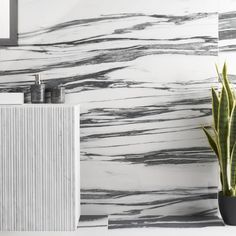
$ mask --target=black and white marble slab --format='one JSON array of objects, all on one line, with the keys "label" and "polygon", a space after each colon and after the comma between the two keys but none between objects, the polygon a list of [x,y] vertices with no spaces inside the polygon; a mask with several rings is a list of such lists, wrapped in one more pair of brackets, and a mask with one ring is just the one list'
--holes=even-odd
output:
[{"label": "black and white marble slab", "polygon": [[235,57],[236,45],[236,32],[235,28],[236,24],[236,5],[235,1],[229,0],[225,0],[227,1],[220,0],[219,17],[219,60],[222,65],[225,61],[226,61],[228,65],[228,70],[233,78],[235,74],[236,75],[235,63],[236,55]]},{"label": "black and white marble slab", "polygon": [[[25,0],[19,3],[20,26],[19,47],[0,48],[0,91],[28,91],[29,85],[33,83],[32,74],[40,72],[46,83],[53,85],[64,84],[67,89],[67,103],[81,103],[81,182],[82,214],[91,215],[100,215],[131,216],[137,219],[143,217],[192,215],[201,212],[210,211],[210,215],[215,218],[217,206],[218,167],[216,159],[210,150],[201,128],[202,124],[211,124],[210,87],[217,83],[213,64],[217,62],[218,46],[218,10],[214,0],[139,0],[122,0],[118,1],[104,0],[88,0],[46,1]],[[29,101],[29,96],[24,100]]]},{"label": "black and white marble slab", "polygon": [[110,220],[109,219],[108,229],[114,229],[135,228],[154,228],[158,227],[169,228],[199,228],[212,226],[216,227],[217,226],[224,226],[224,224],[221,219],[220,220],[218,216],[210,214],[210,216],[200,215],[195,215],[175,216],[177,215],[171,216],[142,216],[139,218],[124,219],[123,217],[117,218],[112,216]]},{"label": "black and white marble slab", "polygon": [[78,229],[85,228],[102,228],[107,229],[108,225],[108,216],[106,215],[81,215],[78,224]]}]

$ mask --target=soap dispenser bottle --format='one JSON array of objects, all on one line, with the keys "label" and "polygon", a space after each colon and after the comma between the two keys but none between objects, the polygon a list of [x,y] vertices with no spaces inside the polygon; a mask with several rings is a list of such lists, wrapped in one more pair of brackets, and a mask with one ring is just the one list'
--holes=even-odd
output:
[{"label": "soap dispenser bottle", "polygon": [[36,74],[34,75],[35,77],[35,84],[33,85],[31,85],[31,103],[45,103],[45,84],[41,83],[41,81],[40,74]]}]

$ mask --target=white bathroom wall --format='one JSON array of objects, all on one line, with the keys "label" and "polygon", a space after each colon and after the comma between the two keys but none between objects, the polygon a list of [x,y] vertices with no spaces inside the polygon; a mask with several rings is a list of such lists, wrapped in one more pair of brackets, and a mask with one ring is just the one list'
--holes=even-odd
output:
[{"label": "white bathroom wall", "polygon": [[216,158],[210,150],[200,126],[211,123],[210,96],[210,87],[216,83],[214,65],[217,61],[218,45],[218,5],[212,0],[96,0],[19,0],[19,47],[0,48],[0,87],[2,91],[28,90],[28,86],[33,83],[32,74],[40,72],[46,83],[53,85],[62,84],[67,87],[67,103],[81,103],[81,170],[82,214],[119,214],[138,218],[144,215],[178,216],[201,215],[214,215],[217,207],[216,197],[218,178]]}]

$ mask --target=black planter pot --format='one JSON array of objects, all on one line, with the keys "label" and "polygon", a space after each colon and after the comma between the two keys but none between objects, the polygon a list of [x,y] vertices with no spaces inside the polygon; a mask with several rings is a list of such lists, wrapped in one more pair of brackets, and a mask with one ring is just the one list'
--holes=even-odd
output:
[{"label": "black planter pot", "polygon": [[235,225],[236,227],[236,197],[224,196],[221,190],[218,194],[218,198],[219,208],[221,215],[225,223],[225,224],[230,225]]}]

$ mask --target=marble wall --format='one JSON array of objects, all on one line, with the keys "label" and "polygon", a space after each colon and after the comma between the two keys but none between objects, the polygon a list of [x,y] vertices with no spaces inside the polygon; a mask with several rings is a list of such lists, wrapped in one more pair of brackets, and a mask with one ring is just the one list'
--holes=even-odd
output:
[{"label": "marble wall", "polygon": [[232,0],[228,0],[224,1],[220,1],[219,16],[219,57],[221,64],[225,61],[227,62],[230,75],[231,79],[234,79],[234,75],[236,75],[236,65],[235,67],[236,61],[235,63],[236,55],[235,53],[236,49],[236,27],[235,29],[236,23],[236,2]]},{"label": "marble wall", "polygon": [[[216,159],[210,150],[201,129],[202,125],[211,123],[210,96],[210,87],[216,83],[214,63],[218,61],[218,7],[214,0],[118,0],[101,0],[97,1],[89,0],[19,0],[19,47],[0,48],[0,87],[2,91],[27,91],[29,85],[33,83],[32,74],[40,72],[46,83],[53,85],[62,84],[67,88],[67,103],[81,103],[81,170],[82,214],[113,214],[116,218],[113,224],[120,215],[140,219],[144,216],[180,216],[184,218],[191,216],[214,216],[217,210],[217,196],[218,176]],[[221,15],[221,30],[224,26],[224,15]],[[219,35],[230,35],[222,30]],[[221,45],[222,52],[228,48]]]}]

